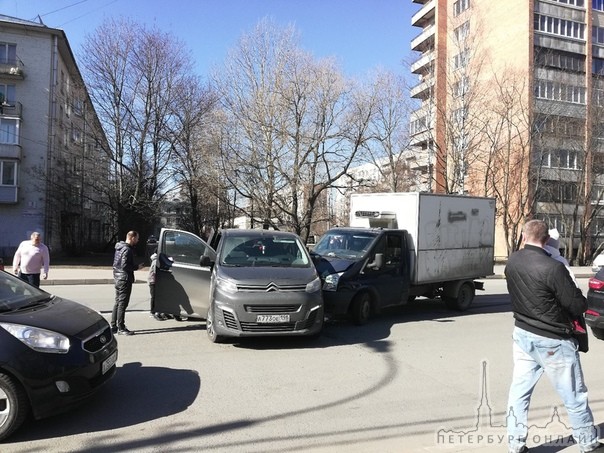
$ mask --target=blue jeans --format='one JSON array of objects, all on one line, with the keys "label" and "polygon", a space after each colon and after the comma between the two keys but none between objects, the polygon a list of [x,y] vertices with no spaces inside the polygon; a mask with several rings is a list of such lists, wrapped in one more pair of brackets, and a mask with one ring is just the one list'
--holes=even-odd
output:
[{"label": "blue jeans", "polygon": [[531,396],[535,386],[544,372],[547,376],[564,403],[573,432],[573,436],[583,453],[598,447],[598,434],[593,422],[593,416],[588,404],[587,389],[585,385],[576,340],[572,339],[554,339],[543,337],[515,327],[513,333],[513,349],[514,367],[512,383],[509,393],[508,406],[507,429],[510,452],[518,452],[525,445],[528,432],[528,412]]}]

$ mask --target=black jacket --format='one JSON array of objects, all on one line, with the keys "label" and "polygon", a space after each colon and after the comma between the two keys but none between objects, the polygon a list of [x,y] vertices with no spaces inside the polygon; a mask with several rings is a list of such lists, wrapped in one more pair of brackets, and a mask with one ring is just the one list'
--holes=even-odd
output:
[{"label": "black jacket", "polygon": [[126,242],[122,241],[115,244],[115,251],[113,265],[113,272],[114,280],[119,281],[123,281],[134,282],[134,272],[135,270],[133,250]]},{"label": "black jacket", "polygon": [[560,262],[552,258],[540,247],[526,245],[523,249],[514,253],[509,257],[505,272],[508,290],[511,300],[516,326],[535,334],[551,338],[569,338],[572,330],[572,320],[578,318],[587,308],[586,300],[581,291],[574,283],[567,268]]}]

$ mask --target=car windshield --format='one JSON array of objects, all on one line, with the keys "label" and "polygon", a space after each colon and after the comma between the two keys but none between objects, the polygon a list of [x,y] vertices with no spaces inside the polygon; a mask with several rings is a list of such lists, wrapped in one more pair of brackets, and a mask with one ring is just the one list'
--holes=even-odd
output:
[{"label": "car windshield", "polygon": [[359,258],[364,256],[376,236],[375,234],[363,232],[345,231],[333,231],[325,234],[313,249],[313,252],[323,256],[344,258],[348,259],[353,258]]},{"label": "car windshield", "polygon": [[4,312],[17,310],[38,304],[49,299],[51,295],[39,289],[32,286],[20,279],[4,271],[0,271],[0,312]]},{"label": "car windshield", "polygon": [[223,243],[221,251],[220,264],[227,266],[247,267],[254,266],[293,267],[308,267],[311,263],[307,253],[300,240],[293,236],[272,235],[223,235]]}]

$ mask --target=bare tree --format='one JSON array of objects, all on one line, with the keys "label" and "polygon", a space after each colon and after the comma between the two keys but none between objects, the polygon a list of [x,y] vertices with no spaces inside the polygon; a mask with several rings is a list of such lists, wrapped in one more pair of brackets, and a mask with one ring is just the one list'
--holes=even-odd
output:
[{"label": "bare tree", "polygon": [[361,90],[355,90],[330,60],[317,60],[299,47],[297,33],[293,27],[281,28],[267,20],[262,20],[251,33],[244,35],[229,55],[222,72],[214,77],[227,119],[223,126],[222,151],[225,174],[241,199],[247,200],[246,206],[241,206],[253,221],[260,221],[263,225],[288,228],[306,238],[313,226],[315,210],[331,184],[345,173],[358,152],[365,146],[372,105]]},{"label": "bare tree", "polygon": [[174,102],[191,70],[191,60],[183,44],[170,35],[153,28],[149,29],[131,21],[123,19],[115,20],[110,19],[105,22],[92,34],[87,37],[82,49],[81,61],[91,96],[109,140],[109,147],[105,151],[112,163],[112,176],[104,189],[117,216],[118,232],[121,237],[128,229],[137,228],[143,236],[149,232],[157,217],[159,201],[171,177],[169,170],[174,127],[169,127],[178,106]]}]

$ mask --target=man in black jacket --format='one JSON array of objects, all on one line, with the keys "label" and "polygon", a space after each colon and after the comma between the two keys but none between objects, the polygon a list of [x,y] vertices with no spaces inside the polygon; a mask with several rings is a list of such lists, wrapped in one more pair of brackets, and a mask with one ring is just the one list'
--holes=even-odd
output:
[{"label": "man in black jacket", "polygon": [[509,411],[507,421],[509,452],[528,452],[526,444],[528,432],[528,411],[532,392],[540,377],[545,373],[564,402],[573,431],[573,436],[583,453],[604,448],[598,441],[598,435],[589,406],[576,340],[572,335],[573,320],[582,315],[587,307],[585,298],[575,284],[566,268],[562,263],[551,258],[543,248],[549,237],[547,224],[540,220],[531,220],[524,225],[523,232],[524,248],[512,254],[509,258],[505,272],[515,320],[513,353],[514,369],[508,404]]},{"label": "man in black jacket", "polygon": [[128,231],[125,241],[121,241],[116,244],[113,265],[113,273],[116,293],[115,298],[115,302],[112,313],[111,326],[112,332],[122,335],[133,335],[133,332],[126,328],[125,323],[125,312],[128,306],[134,280],[134,271],[140,268],[134,264],[133,248],[138,242],[139,236],[136,231]]}]

